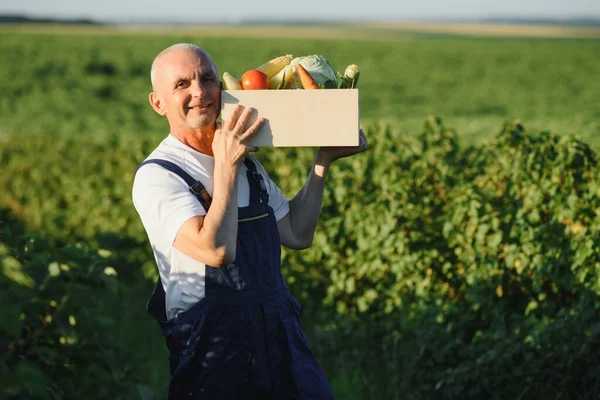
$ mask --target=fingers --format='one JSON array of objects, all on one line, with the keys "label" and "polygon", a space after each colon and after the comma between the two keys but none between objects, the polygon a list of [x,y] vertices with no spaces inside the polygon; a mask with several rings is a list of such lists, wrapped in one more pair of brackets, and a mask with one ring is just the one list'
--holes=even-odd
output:
[{"label": "fingers", "polygon": [[238,104],[233,111],[230,120],[225,122],[225,124],[230,132],[239,137],[241,142],[242,141],[254,135],[258,131],[265,121],[264,118],[257,118],[248,128],[247,126],[251,118],[254,109],[250,107],[244,107]]},{"label": "fingers", "polygon": [[248,108],[244,108],[235,124],[235,129],[239,132],[244,131],[252,113],[253,109],[249,107]]},{"label": "fingers", "polygon": [[236,105],[229,120],[227,121],[226,122],[227,129],[232,130],[234,129],[238,121],[243,110],[243,107],[240,105]]},{"label": "fingers", "polygon": [[359,145],[360,151],[364,151],[368,149],[369,147],[368,141],[364,132],[361,128],[359,131]]},{"label": "fingers", "polygon": [[227,126],[230,131],[234,131],[237,133],[243,132],[245,130],[254,109],[250,107],[244,107],[238,104],[234,109],[231,116],[230,120],[227,122]]},{"label": "fingers", "polygon": [[260,128],[263,124],[265,120],[262,118],[257,118],[257,119],[242,135],[242,141],[247,139],[255,134]]},{"label": "fingers", "polygon": [[236,164],[240,159],[239,157],[245,154],[258,151],[258,147],[251,144],[249,140],[253,135],[257,133],[265,121],[264,118],[253,117],[254,108],[240,105],[236,105],[232,111],[230,116],[227,120],[223,120],[221,125],[215,125],[218,132],[219,141],[213,142],[213,146],[218,147],[215,151],[215,157],[218,154],[227,158],[227,154],[235,154],[234,158]]}]

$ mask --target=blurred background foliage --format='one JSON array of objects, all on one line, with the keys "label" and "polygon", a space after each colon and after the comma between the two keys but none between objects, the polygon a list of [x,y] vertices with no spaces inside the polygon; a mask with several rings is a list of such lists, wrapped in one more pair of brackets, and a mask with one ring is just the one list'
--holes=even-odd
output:
[{"label": "blurred background foliage", "polygon": [[[237,75],[279,54],[324,54],[339,71],[352,62],[361,66],[360,99],[362,123],[372,146],[367,153],[335,163],[328,179],[322,215],[313,247],[302,252],[283,250],[283,268],[289,286],[303,305],[303,322],[339,399],[566,399],[599,397],[600,271],[600,170],[597,157],[600,133],[600,42],[593,40],[492,39],[402,35],[386,40],[197,37],[193,36],[3,34],[0,39],[0,229],[0,322],[0,383],[7,398],[65,399],[72,398],[164,398],[168,377],[167,351],[157,328],[144,309],[158,273],[146,237],[130,198],[134,169],[167,133],[167,125],[147,104],[150,64],[155,54],[173,42],[194,42],[208,49],[222,71]],[[257,155],[289,197],[301,187],[312,163],[314,149],[261,149]]]}]

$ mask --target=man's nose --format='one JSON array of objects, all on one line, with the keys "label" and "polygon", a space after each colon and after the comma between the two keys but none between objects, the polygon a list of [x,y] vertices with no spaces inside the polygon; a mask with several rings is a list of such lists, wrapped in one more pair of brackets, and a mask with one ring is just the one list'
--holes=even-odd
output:
[{"label": "man's nose", "polygon": [[192,96],[197,97],[203,97],[206,91],[206,88],[201,81],[197,80],[193,80],[191,83],[191,92]]}]

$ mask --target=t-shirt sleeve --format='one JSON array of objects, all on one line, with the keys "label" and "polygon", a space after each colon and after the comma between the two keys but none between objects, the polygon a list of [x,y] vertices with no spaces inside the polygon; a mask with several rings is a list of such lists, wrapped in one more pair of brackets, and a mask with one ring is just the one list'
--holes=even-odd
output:
[{"label": "t-shirt sleeve", "polygon": [[265,181],[269,195],[269,206],[274,210],[274,214],[277,221],[278,221],[282,218],[289,213],[289,199],[287,199],[281,190],[274,181],[270,178],[268,174],[264,168],[260,163],[255,163],[258,164],[258,171],[265,179]]},{"label": "t-shirt sleeve", "polygon": [[206,211],[198,200],[191,193],[186,183],[175,174],[157,165],[146,165],[138,171],[135,177],[132,191],[133,203],[147,231],[159,236],[161,240],[170,245],[174,242],[176,236],[183,223],[192,217],[206,215]]}]

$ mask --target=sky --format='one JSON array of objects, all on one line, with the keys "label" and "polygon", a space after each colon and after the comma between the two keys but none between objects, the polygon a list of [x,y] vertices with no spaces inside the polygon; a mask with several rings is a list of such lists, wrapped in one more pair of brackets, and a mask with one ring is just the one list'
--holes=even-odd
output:
[{"label": "sky", "polygon": [[368,20],[401,21],[502,18],[568,18],[573,17],[600,18],[600,0],[382,0],[240,0],[215,1],[149,0],[0,0],[0,14],[16,14],[34,17],[84,18],[107,22],[148,22],[155,21],[184,22],[227,22],[232,23],[248,20],[303,20],[307,19],[322,20]]}]

